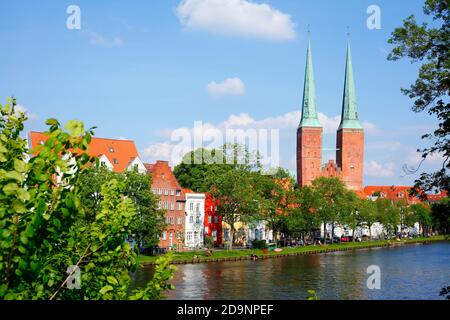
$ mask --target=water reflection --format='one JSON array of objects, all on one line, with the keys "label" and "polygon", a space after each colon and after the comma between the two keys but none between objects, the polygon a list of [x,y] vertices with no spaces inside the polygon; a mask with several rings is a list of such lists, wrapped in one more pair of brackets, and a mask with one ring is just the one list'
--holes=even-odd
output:
[{"label": "water reflection", "polygon": [[[252,299],[306,299],[308,289],[316,290],[321,299],[439,299],[439,290],[450,282],[450,242],[427,245],[417,245],[398,248],[371,249],[353,252],[341,252],[252,261],[220,262],[215,263],[179,265],[172,282],[176,287],[175,291],[169,293],[169,299],[231,299],[235,300]],[[379,265],[381,269],[381,290],[369,290],[366,286],[367,275],[366,270],[369,265]],[[133,275],[133,285],[138,286],[150,278],[152,272],[151,268],[146,268]]]}]

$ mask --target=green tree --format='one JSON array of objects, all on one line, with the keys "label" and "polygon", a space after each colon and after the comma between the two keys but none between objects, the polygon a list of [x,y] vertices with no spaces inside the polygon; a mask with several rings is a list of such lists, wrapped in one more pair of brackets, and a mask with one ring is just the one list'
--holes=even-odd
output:
[{"label": "green tree", "polygon": [[252,174],[252,183],[256,191],[259,195],[258,196],[260,203],[259,211],[261,220],[266,221],[273,233],[275,243],[276,242],[278,233],[282,228],[286,218],[288,211],[289,204],[292,203],[292,199],[291,190],[283,183],[282,179],[276,179],[272,176],[264,175],[257,172]]},{"label": "green tree", "polygon": [[357,229],[366,226],[366,222],[364,219],[365,216],[363,212],[366,208],[366,201],[368,200],[363,200],[359,198],[353,191],[348,191],[344,196],[346,200],[348,207],[343,210],[340,219],[339,219],[341,223],[346,224],[350,226],[352,230],[352,241],[354,242],[356,241],[356,237],[355,233]]},{"label": "green tree", "polygon": [[375,203],[376,203],[378,220],[383,226],[386,230],[388,238],[391,236],[393,232],[395,233],[400,222],[400,208],[396,203],[391,200],[384,198],[378,198]]},{"label": "green tree", "polygon": [[165,228],[164,214],[163,210],[158,209],[158,198],[150,191],[151,183],[151,176],[146,174],[140,173],[135,170],[127,171],[123,173],[116,173],[103,166],[99,166],[83,171],[79,179],[81,205],[86,213],[88,222],[94,218],[100,207],[100,203],[102,199],[101,186],[112,179],[116,179],[124,184],[123,193],[132,200],[136,211],[136,216],[132,223],[132,234],[138,248],[142,246],[147,247],[153,246],[157,244],[159,240],[159,236]]},{"label": "green tree", "polygon": [[[85,131],[82,123],[74,120],[68,122],[64,130],[55,119],[46,120],[49,127],[45,144],[32,151],[33,157],[27,162],[27,143],[21,136],[26,118],[24,114],[16,111],[16,99],[11,99],[5,106],[0,105],[0,188],[0,247],[0,299],[128,299],[129,273],[138,267],[137,257],[125,240],[131,231],[131,224],[136,215],[132,200],[123,194],[124,184],[113,178],[102,186],[100,206],[93,220],[88,223],[80,199],[79,176],[98,159],[87,156],[86,152],[93,133],[92,129]],[[174,272],[168,260],[162,260],[154,278],[145,288],[133,293],[150,292],[141,296],[144,298],[160,298],[164,290],[173,288],[166,282]],[[81,280],[79,289],[71,290],[67,285],[73,278]]]},{"label": "green tree", "polygon": [[312,188],[314,196],[317,200],[315,209],[323,224],[324,237],[324,241],[326,244],[326,225],[331,223],[332,229],[331,240],[333,241],[335,223],[339,223],[341,221],[345,221],[348,219],[342,218],[346,215],[351,213],[353,204],[349,193],[344,184],[339,178],[331,178],[322,177],[315,179],[312,183]]},{"label": "green tree", "polygon": [[294,199],[297,199],[294,202],[298,204],[296,207],[290,208],[289,213],[286,219],[288,232],[292,235],[296,236],[299,235],[304,239],[305,235],[311,232],[320,228],[321,221],[316,209],[317,207],[317,200],[311,187],[305,186],[300,189],[296,189],[294,192]]},{"label": "green tree", "polygon": [[[413,62],[422,62],[416,82],[407,89],[402,89],[403,94],[414,100],[413,111],[418,112],[426,111],[431,115],[436,117],[439,123],[438,128],[432,133],[425,134],[422,138],[432,141],[432,146],[417,151],[422,152],[423,161],[432,154],[438,153],[442,154],[444,159],[441,170],[431,173],[422,173],[420,178],[416,180],[415,187],[427,191],[434,189],[441,189],[450,190],[450,180],[449,176],[450,162],[450,142],[449,138],[450,128],[450,105],[448,97],[450,90],[450,53],[448,49],[450,41],[450,8],[448,0],[426,0],[423,9],[424,13],[432,18],[432,23],[426,23],[418,24],[414,15],[411,15],[403,21],[403,26],[395,29],[388,41],[395,46],[387,59],[394,61],[404,58],[408,58]],[[404,166],[405,172],[417,172],[419,168],[413,169]]]},{"label": "green tree", "polygon": [[372,236],[372,226],[377,222],[379,222],[379,218],[377,214],[376,203],[371,200],[361,200],[360,199],[358,211],[359,209],[359,215],[362,222],[363,220],[363,225],[368,228],[369,232],[369,237],[371,240]]},{"label": "green tree", "polygon": [[174,168],[174,174],[182,187],[190,189],[196,192],[209,192],[218,177],[232,170],[250,171],[261,171],[258,154],[250,152],[246,146],[235,144],[225,144],[219,148],[211,149],[199,148],[184,155],[181,163]]},{"label": "green tree", "polygon": [[411,215],[413,218],[414,223],[418,222],[422,231],[422,236],[425,236],[430,230],[432,226],[433,222],[431,211],[430,207],[422,204],[411,204],[410,209]]},{"label": "green tree", "polygon": [[433,224],[436,230],[443,234],[450,234],[450,202],[448,198],[444,198],[444,199],[437,203],[433,203],[431,207],[431,212],[433,220]]},{"label": "green tree", "polygon": [[222,217],[223,221],[227,223],[230,227],[230,240],[232,245],[234,244],[234,240],[235,224],[238,222],[250,222],[257,219],[259,217],[261,202],[258,191],[254,187],[251,173],[243,170],[233,170],[219,176],[211,191],[212,196],[217,204],[217,211]]}]

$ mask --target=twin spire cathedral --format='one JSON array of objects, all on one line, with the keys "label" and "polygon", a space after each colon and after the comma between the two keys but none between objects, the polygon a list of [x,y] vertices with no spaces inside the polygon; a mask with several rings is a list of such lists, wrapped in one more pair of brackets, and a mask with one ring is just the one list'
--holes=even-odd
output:
[{"label": "twin spire cathedral", "polygon": [[355,88],[351,58],[350,43],[347,48],[344,89],[342,106],[341,121],[337,130],[336,153],[336,162],[332,160],[325,164],[322,163],[322,139],[323,129],[317,114],[311,45],[310,40],[308,42],[301,120],[297,132],[297,180],[299,186],[310,185],[313,180],[321,176],[330,177],[339,177],[351,190],[362,190],[363,178],[364,143],[364,131],[358,119]]}]

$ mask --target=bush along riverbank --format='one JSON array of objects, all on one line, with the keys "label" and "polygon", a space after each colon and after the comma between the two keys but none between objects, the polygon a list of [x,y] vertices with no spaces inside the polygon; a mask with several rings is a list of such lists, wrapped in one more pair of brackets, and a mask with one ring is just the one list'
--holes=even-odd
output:
[{"label": "bush along riverbank", "polygon": [[[207,255],[205,250],[201,250],[181,252],[176,252],[172,253],[172,264],[200,263],[226,261],[233,261],[257,259],[280,258],[280,257],[331,252],[363,249],[381,247],[389,247],[442,241],[449,240],[442,236],[433,236],[435,237],[417,238],[409,240],[383,240],[334,244],[298,247],[290,248],[286,247],[280,252],[269,251],[265,253],[261,249],[217,250],[213,250],[211,255]],[[154,264],[158,256],[140,256],[139,261],[143,264]]]}]

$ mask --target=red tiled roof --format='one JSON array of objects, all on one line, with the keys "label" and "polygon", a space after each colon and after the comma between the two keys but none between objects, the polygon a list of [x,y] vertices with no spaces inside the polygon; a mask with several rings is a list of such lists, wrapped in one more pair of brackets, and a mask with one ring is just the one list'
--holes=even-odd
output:
[{"label": "red tiled roof", "polygon": [[[115,172],[124,172],[127,168],[132,160],[138,157],[138,152],[136,147],[134,141],[93,137],[87,153],[91,156],[98,156],[105,155],[113,166]],[[39,145],[42,140],[45,144],[47,137],[44,133],[38,132],[30,132],[29,136],[30,142],[30,146],[32,149]]]},{"label": "red tiled roof", "polygon": [[170,188],[178,190],[182,189],[172,171],[169,165],[168,161],[163,161],[159,160],[154,164],[144,164],[148,171],[148,172],[152,177],[152,188]]},{"label": "red tiled roof", "polygon": [[397,201],[404,199],[406,200],[408,204],[416,204],[422,202],[416,197],[411,197],[409,194],[410,190],[414,187],[410,186],[366,186],[364,189],[364,194],[367,196],[372,196],[376,193],[384,194],[384,198]]},{"label": "red tiled roof", "polygon": [[447,192],[443,191],[438,194],[427,194],[427,200],[431,202],[438,202],[447,197],[449,197],[448,196]]}]

